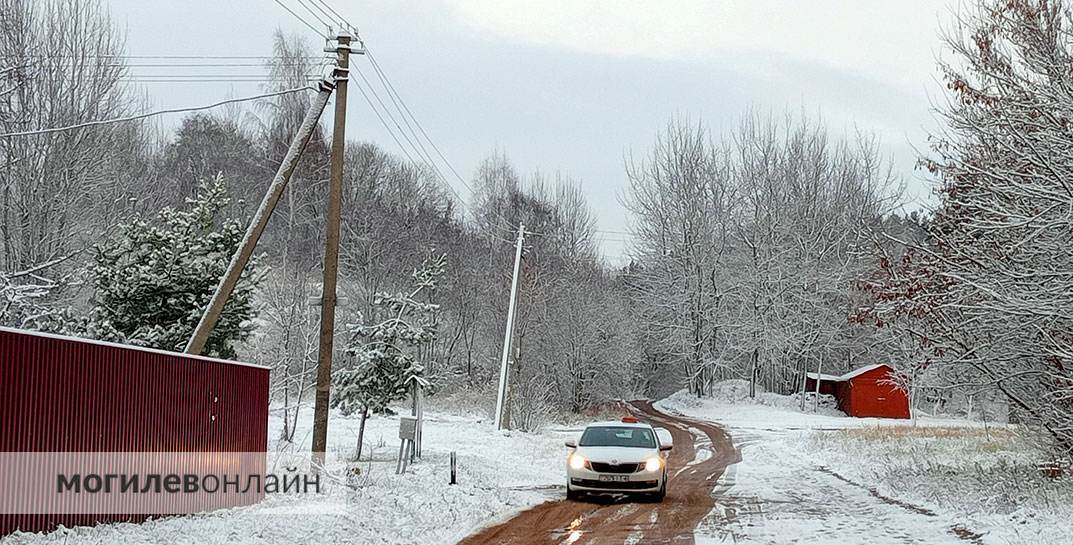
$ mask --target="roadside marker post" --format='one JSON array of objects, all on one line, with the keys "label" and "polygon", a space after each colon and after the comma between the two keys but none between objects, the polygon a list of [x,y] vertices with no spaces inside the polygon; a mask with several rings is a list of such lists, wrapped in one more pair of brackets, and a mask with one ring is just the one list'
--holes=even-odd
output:
[{"label": "roadside marker post", "polygon": [[456,475],[457,461],[456,451],[451,451],[450,456],[450,480],[449,484],[452,485],[458,484],[457,483]]}]

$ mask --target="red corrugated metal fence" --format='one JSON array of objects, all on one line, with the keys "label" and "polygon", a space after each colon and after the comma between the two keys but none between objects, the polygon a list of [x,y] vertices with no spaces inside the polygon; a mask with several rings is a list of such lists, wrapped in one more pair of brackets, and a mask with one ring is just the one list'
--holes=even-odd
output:
[{"label": "red corrugated metal fence", "polygon": [[[268,370],[262,367],[214,359],[0,328],[0,452],[265,452],[267,440]],[[0,515],[0,536],[16,530],[45,531],[61,524],[68,526],[98,522],[145,520],[148,515],[40,514],[30,515]],[[259,495],[245,497],[245,503],[258,500]]]}]

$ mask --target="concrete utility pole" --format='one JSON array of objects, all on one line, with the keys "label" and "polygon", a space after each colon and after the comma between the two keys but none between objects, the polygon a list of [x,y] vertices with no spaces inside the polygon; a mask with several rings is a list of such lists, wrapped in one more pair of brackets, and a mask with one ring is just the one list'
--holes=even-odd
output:
[{"label": "concrete utility pole", "polygon": [[345,148],[345,128],[347,97],[347,87],[352,36],[345,29],[337,35],[336,42],[337,61],[334,75],[336,91],[335,104],[335,115],[331,148],[331,157],[321,304],[321,315],[312,448],[314,462],[318,465],[323,465],[326,448],[328,415],[330,396],[332,359],[334,347],[334,334],[340,227],[343,164]]},{"label": "concrete utility pole", "polygon": [[508,362],[514,331],[514,318],[521,257],[524,238],[524,226],[520,223],[516,243],[516,249],[511,289],[502,354],[497,400],[494,423],[495,429],[503,429],[507,425],[503,417],[503,413],[508,384]]},{"label": "concrete utility pole", "polygon": [[282,195],[297,164],[317,125],[318,120],[335,85],[325,80],[318,85],[318,93],[311,101],[305,116],[259,207],[251,221],[237,251],[232,257],[224,276],[221,280],[184,351],[189,354],[201,354],[207,341],[254,250],[260,237],[264,230],[275,207]]}]

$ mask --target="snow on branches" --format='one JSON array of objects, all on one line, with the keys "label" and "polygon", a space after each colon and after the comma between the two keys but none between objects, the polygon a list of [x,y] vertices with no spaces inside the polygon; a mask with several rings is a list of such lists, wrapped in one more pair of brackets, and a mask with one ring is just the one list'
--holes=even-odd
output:
[{"label": "snow on branches", "polygon": [[1060,1],[990,0],[963,13],[948,45],[959,61],[942,66],[952,96],[941,114],[948,129],[933,142],[933,157],[923,165],[940,178],[940,203],[929,229],[931,244],[915,246],[905,260],[885,262],[886,281],[874,288],[878,320],[909,320],[909,328],[928,352],[928,361],[965,388],[996,388],[1009,400],[1017,418],[1046,429],[1060,450],[1073,454],[1073,213],[1073,95],[1069,78],[1073,47],[1073,18]]},{"label": "snow on branches", "polygon": [[[219,220],[220,213],[229,202],[223,177],[202,183],[196,198],[188,199],[189,210],[165,208],[160,212],[158,222],[136,219],[122,227],[123,235],[112,243],[94,246],[94,261],[87,270],[95,289],[88,316],[77,317],[71,310],[53,312],[37,321],[38,328],[55,332],[168,350],[181,350],[198,322],[244,233],[244,226],[236,220]],[[255,257],[243,273],[205,347],[204,354],[228,358],[236,357],[233,342],[247,338],[253,328],[253,294],[261,275]]]},{"label": "snow on branches", "polygon": [[331,403],[345,414],[368,410],[381,411],[390,403],[403,398],[415,388],[429,388],[432,384],[426,376],[426,368],[430,362],[422,360],[421,355],[435,341],[437,333],[436,312],[440,305],[419,300],[417,296],[434,290],[445,269],[446,254],[426,259],[412,274],[412,289],[407,293],[377,293],[374,302],[376,323],[350,325],[350,339],[343,352],[352,359],[352,366],[334,372],[333,380],[335,388]]}]

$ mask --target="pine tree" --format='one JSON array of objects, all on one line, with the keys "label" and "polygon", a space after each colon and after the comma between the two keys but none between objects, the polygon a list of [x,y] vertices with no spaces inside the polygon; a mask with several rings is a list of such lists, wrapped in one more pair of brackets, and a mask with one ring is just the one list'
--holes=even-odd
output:
[{"label": "pine tree", "polygon": [[[40,325],[44,329],[122,343],[175,351],[182,350],[197,324],[244,233],[243,224],[234,220],[220,220],[221,211],[230,203],[222,176],[201,184],[196,198],[187,200],[189,210],[162,209],[157,224],[139,218],[121,227],[123,235],[112,244],[95,246],[94,264],[87,270],[95,288],[90,315],[76,320],[71,311],[54,313]],[[251,261],[233,292],[205,346],[204,354],[227,358],[235,358],[234,342],[246,339],[252,330],[255,311],[253,304],[254,290],[261,277],[256,258]]]},{"label": "pine tree", "polygon": [[344,352],[353,362],[351,367],[337,371],[333,378],[335,389],[331,404],[345,415],[361,411],[362,415],[357,452],[360,459],[365,422],[369,411],[380,412],[386,410],[389,403],[402,399],[417,388],[426,389],[433,385],[425,373],[429,362],[419,360],[420,347],[434,343],[437,333],[435,311],[440,307],[436,304],[417,300],[420,294],[434,289],[445,268],[446,256],[442,255],[424,260],[423,265],[412,273],[412,290],[408,293],[378,293],[374,300],[376,317],[381,320],[369,325],[359,324],[350,327],[350,339]]}]

